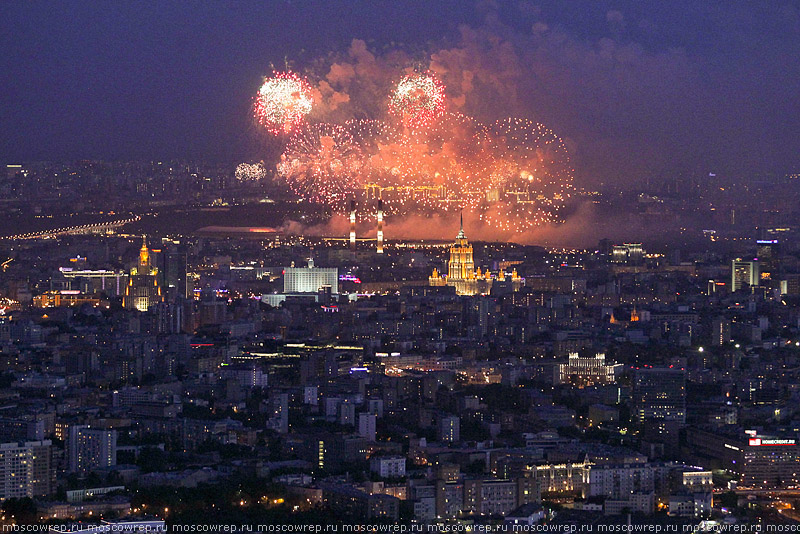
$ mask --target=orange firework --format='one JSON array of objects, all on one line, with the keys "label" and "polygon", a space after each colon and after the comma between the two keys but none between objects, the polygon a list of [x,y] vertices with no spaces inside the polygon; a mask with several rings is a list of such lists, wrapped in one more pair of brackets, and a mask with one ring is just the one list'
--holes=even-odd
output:
[{"label": "orange firework", "polygon": [[[402,121],[350,120],[341,125],[319,124],[295,130],[277,167],[278,175],[299,195],[308,201],[325,205],[345,214],[353,200],[361,205],[357,216],[365,217],[380,198],[387,214],[436,213],[468,209],[476,213],[486,224],[505,231],[520,232],[540,225],[561,221],[563,207],[571,196],[573,171],[565,144],[555,133],[543,125],[527,119],[509,118],[485,126],[466,115],[444,112],[444,86],[430,73],[405,76],[390,97],[389,110]],[[295,118],[287,122],[282,114],[281,124],[297,125]]]}]

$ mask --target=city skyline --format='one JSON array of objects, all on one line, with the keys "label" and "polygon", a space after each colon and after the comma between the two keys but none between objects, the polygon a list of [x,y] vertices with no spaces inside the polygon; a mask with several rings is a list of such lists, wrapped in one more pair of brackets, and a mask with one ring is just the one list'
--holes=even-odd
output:
[{"label": "city skyline", "polygon": [[800,527],[800,99],[800,3],[512,0],[38,1],[0,1],[0,524],[3,532],[417,532],[421,534],[557,532],[790,532]]}]

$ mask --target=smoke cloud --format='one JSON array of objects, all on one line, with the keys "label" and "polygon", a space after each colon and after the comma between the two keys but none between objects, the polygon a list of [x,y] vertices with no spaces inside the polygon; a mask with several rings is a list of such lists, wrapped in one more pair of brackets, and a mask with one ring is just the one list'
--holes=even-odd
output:
[{"label": "smoke cloud", "polygon": [[[774,170],[793,158],[786,155],[800,150],[795,135],[787,142],[772,142],[774,126],[785,139],[789,117],[798,117],[794,95],[800,88],[795,59],[800,38],[787,41],[786,47],[764,37],[766,33],[800,37],[800,16],[796,7],[783,6],[768,15],[737,3],[729,9],[695,6],[673,20],[653,16],[631,4],[595,13],[594,31],[581,34],[540,7],[520,1],[510,17],[506,6],[485,1],[479,5],[483,23],[460,26],[456,39],[435,43],[412,52],[400,47],[372,49],[362,40],[354,39],[346,51],[319,59],[307,74],[318,92],[318,106],[313,113],[313,120],[339,123],[354,119],[386,119],[386,102],[393,83],[414,70],[430,70],[446,85],[448,109],[488,123],[503,117],[520,116],[545,124],[563,138],[575,170],[575,185],[589,189],[605,184],[635,186],[647,177],[656,179],[682,173],[704,176],[710,170],[737,175]],[[635,228],[625,216],[600,217],[591,203],[579,205],[559,224],[544,223],[535,228],[520,231],[488,226],[471,213],[465,213],[468,231],[475,240],[510,240],[525,243],[591,244],[601,237],[633,238],[645,231],[660,232],[662,228]],[[387,224],[386,234],[411,238],[446,239],[457,231],[457,215],[449,214],[393,216]],[[428,143],[391,148],[375,156],[375,163],[391,165],[386,159],[411,157],[436,180],[434,171],[448,158],[457,161],[459,146],[443,144],[432,157]],[[751,73],[760,72],[777,83],[763,84]],[[319,233],[334,232],[331,226],[318,227]]]},{"label": "smoke cloud", "polygon": [[[594,247],[603,237],[621,241],[636,241],[641,239],[643,232],[652,237],[665,235],[673,231],[671,227],[663,225],[663,221],[654,221],[650,224],[645,224],[629,215],[621,213],[614,215],[599,212],[591,202],[584,202],[563,223],[543,225],[523,232],[505,231],[490,227],[472,213],[464,211],[463,218],[465,233],[472,242],[510,242],[528,245],[586,248]],[[396,239],[411,240],[449,241],[454,239],[460,228],[459,214],[445,213],[432,215],[412,214],[401,217],[391,217],[384,224],[385,239],[389,241]],[[347,237],[350,228],[348,219],[341,215],[335,215],[325,223],[310,226],[296,221],[287,221],[280,230],[287,234],[323,237]],[[361,238],[376,238],[376,224],[373,216],[372,220],[362,221],[357,226],[357,235]]]}]

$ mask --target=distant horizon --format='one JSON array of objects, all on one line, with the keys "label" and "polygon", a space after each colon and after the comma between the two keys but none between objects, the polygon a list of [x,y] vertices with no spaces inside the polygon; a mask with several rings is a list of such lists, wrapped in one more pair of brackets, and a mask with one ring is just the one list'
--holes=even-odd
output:
[{"label": "distant horizon", "polygon": [[[263,159],[205,159],[200,157],[194,158],[183,158],[178,156],[166,158],[134,158],[128,159],[92,158],[36,159],[25,160],[17,159],[0,160],[0,168],[4,169],[8,166],[21,165],[41,165],[45,164],[58,165],[72,165],[86,162],[91,163],[114,164],[149,164],[176,163],[196,165],[231,166],[231,170],[235,171],[236,166],[242,163],[269,163]],[[589,188],[614,187],[624,191],[641,191],[646,186],[648,179],[655,180],[662,178],[681,178],[695,180],[709,177],[735,180],[747,176],[755,178],[773,178],[800,179],[800,171],[791,166],[784,170],[747,170],[719,172],[699,170],[693,172],[683,171],[677,171],[673,172],[665,170],[644,177],[641,181],[629,183],[604,183],[589,184]],[[266,168],[271,171],[271,166]],[[275,161],[280,160],[276,156]]]},{"label": "distant horizon", "polygon": [[[199,4],[190,11],[179,4],[6,2],[0,9],[7,21],[0,43],[6,52],[0,60],[0,92],[7,103],[0,111],[4,134],[0,139],[0,161],[60,161],[84,160],[125,161],[172,159],[218,162],[271,161],[280,154],[282,141],[265,136],[253,119],[252,102],[263,76],[289,68],[308,78],[324,105],[311,120],[371,116],[384,109],[390,83],[403,68],[434,68],[445,80],[450,104],[485,121],[516,115],[544,123],[566,140],[575,166],[575,184],[593,188],[598,183],[634,184],[646,177],[714,172],[745,177],[762,173],[794,173],[800,166],[800,111],[796,97],[800,89],[800,12],[792,3],[765,8],[742,2],[714,5],[681,0],[666,7],[659,2],[625,0],[567,4],[546,0],[538,5],[449,1],[433,3],[410,0],[388,4],[356,0],[336,6],[307,1],[263,3]],[[349,74],[349,68],[375,64],[375,70]]]}]

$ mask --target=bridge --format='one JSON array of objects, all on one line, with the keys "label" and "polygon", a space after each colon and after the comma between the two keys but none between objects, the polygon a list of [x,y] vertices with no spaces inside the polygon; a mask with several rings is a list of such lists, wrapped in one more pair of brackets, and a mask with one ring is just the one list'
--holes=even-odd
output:
[{"label": "bridge", "polygon": [[37,232],[32,232],[0,237],[0,240],[17,240],[40,239],[46,239],[70,235],[84,235],[105,233],[113,229],[141,220],[140,216],[136,215],[129,218],[99,223],[95,223],[58,228],[45,230]]}]

